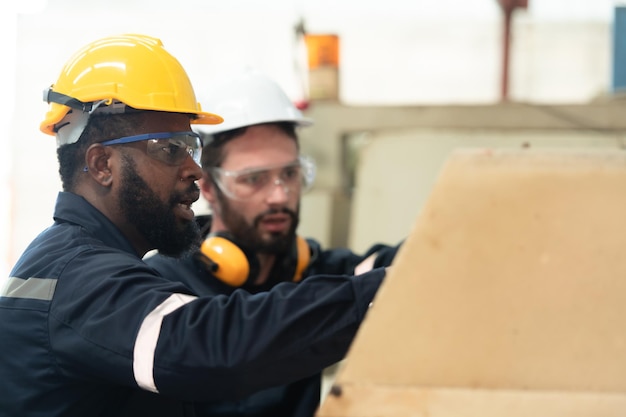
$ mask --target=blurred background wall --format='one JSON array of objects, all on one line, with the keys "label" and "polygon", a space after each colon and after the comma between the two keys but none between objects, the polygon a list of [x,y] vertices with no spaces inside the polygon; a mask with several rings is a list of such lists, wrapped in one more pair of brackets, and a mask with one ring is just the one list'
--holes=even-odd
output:
[{"label": "blurred background wall", "polygon": [[[200,100],[215,78],[247,66],[261,69],[273,77],[316,123],[301,131],[303,151],[313,156],[319,165],[316,187],[304,197],[300,234],[317,238],[326,246],[348,246],[359,251],[375,241],[393,243],[407,235],[448,153],[456,147],[623,147],[626,121],[620,74],[626,69],[626,55],[621,50],[626,34],[620,23],[623,2],[611,0],[522,0],[510,15],[508,43],[504,8],[514,0],[333,0],[228,0],[129,1],[87,2],[76,0],[9,0],[0,5],[0,23],[3,33],[1,44],[6,79],[0,104],[0,129],[4,152],[0,153],[0,269],[4,278],[29,241],[49,224],[59,186],[54,138],[39,133],[38,126],[48,106],[41,100],[43,89],[55,81],[64,63],[75,50],[98,37],[119,33],[144,33],[160,38],[187,70]],[[310,68],[304,35],[334,35],[338,49],[338,59],[321,68]],[[206,210],[206,203],[198,201],[196,211]]]}]

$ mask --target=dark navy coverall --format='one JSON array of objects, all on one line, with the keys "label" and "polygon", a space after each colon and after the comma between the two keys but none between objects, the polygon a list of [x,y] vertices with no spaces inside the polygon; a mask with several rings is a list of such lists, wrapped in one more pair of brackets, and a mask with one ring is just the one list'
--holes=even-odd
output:
[{"label": "dark navy coverall", "polygon": [[303,379],[343,358],[384,276],[384,267],[360,277],[322,276],[310,277],[299,284],[281,283],[268,292],[253,295],[243,290],[234,291],[230,296],[198,296],[184,284],[165,278],[141,259],[121,232],[100,212],[81,197],[64,191],[57,198],[53,225],[34,239],[16,264],[0,297],[0,416],[28,417],[33,416],[194,416],[190,402],[237,400],[261,389]]}]

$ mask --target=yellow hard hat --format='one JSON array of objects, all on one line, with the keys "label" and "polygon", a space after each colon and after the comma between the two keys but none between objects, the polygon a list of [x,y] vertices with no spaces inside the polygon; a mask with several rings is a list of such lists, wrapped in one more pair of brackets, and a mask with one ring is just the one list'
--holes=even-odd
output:
[{"label": "yellow hard hat", "polygon": [[164,49],[160,39],[144,35],[130,34],[117,36],[106,37],[91,43],[79,50],[65,65],[56,83],[44,92],[44,100],[49,103],[49,109],[40,125],[41,131],[54,136],[65,124],[72,124],[68,112],[87,115],[79,123],[81,131],[62,139],[58,145],[75,142],[84,128],[89,115],[98,108],[114,113],[114,104],[120,104],[141,110],[152,110],[197,115],[190,123],[197,124],[217,124],[223,121],[222,116],[202,111],[186,72],[177,59]]}]

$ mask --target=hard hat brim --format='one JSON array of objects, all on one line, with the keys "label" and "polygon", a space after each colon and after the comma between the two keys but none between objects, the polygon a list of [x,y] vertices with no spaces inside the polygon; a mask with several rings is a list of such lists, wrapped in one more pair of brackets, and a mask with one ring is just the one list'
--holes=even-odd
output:
[{"label": "hard hat brim", "polygon": [[221,116],[212,113],[206,112],[199,112],[195,113],[197,117],[191,120],[191,124],[212,125],[220,124],[225,120]]},{"label": "hard hat brim", "polygon": [[68,106],[58,104],[54,103],[55,104],[51,104],[43,122],[41,122],[40,126],[40,130],[44,133],[51,135],[55,135],[54,126],[58,123],[63,119],[70,109]]}]

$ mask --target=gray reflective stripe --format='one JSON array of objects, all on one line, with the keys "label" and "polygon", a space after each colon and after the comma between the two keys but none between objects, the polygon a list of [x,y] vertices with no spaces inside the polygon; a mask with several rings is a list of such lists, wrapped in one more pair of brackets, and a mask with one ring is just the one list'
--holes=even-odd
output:
[{"label": "gray reflective stripe", "polygon": [[53,297],[57,281],[57,279],[47,278],[32,278],[24,279],[10,276],[0,295],[5,297],[31,299],[36,299],[49,301]]},{"label": "gray reflective stripe", "polygon": [[158,393],[155,383],[153,373],[155,352],[160,333],[162,321],[165,316],[197,298],[196,296],[175,293],[169,297],[146,316],[140,328],[135,342],[133,364],[133,368],[135,379],[139,387],[153,392]]}]

